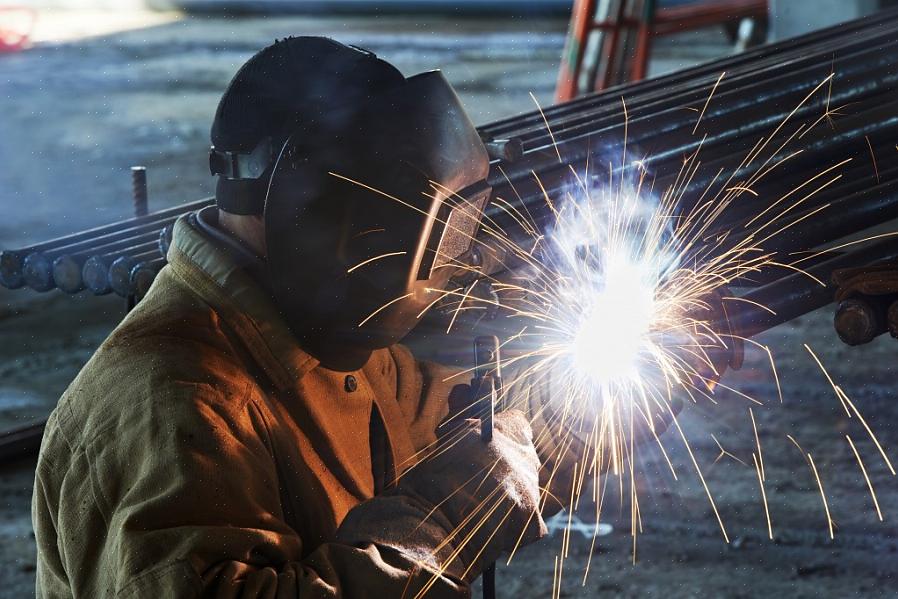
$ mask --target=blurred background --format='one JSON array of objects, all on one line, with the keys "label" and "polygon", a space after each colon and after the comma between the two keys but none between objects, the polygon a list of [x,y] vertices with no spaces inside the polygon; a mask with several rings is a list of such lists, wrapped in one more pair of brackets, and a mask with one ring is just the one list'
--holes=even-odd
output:
[{"label": "blurred background", "polygon": [[[207,167],[209,125],[218,100],[232,74],[250,55],[276,39],[292,35],[325,35],[372,50],[408,74],[440,67],[455,87],[477,125],[535,109],[532,94],[541,105],[552,105],[572,7],[571,0],[307,0],[19,0],[0,4],[0,248],[19,247],[132,215],[130,166],[146,165],[151,211],[210,196],[214,186]],[[570,568],[560,596],[752,597],[757,596],[898,596],[898,543],[895,539],[898,493],[893,479],[883,481],[879,499],[887,516],[884,525],[872,521],[867,497],[857,491],[856,468],[831,479],[840,534],[831,542],[819,513],[819,496],[807,480],[794,481],[800,461],[771,458],[770,470],[782,475],[770,498],[784,516],[775,541],[769,542],[756,498],[757,486],[733,459],[717,462],[720,450],[707,435],[694,448],[721,496],[722,510],[732,523],[731,544],[723,542],[698,482],[686,480],[648,490],[638,561],[632,564],[629,506],[607,512],[614,532],[600,539],[589,577],[581,587],[590,534],[572,536]],[[0,288],[0,428],[17,427],[46,417],[65,387],[124,313],[124,301],[116,296],[69,295]],[[804,428],[805,436],[839,427],[837,403],[819,398],[829,390],[800,345],[812,338],[824,361],[846,367],[840,381],[873,413],[884,437],[898,440],[888,415],[896,396],[891,380],[895,348],[885,338],[860,350],[840,346],[831,330],[831,313],[819,312],[769,332],[763,340],[777,347],[787,400],[781,411],[758,417]],[[871,13],[893,3],[873,0],[772,0],[747,18],[741,13],[657,38],[647,59],[649,78],[737,52],[768,39],[780,39]],[[0,596],[32,595],[35,559],[29,512],[34,458],[0,463]],[[554,560],[562,537],[556,531],[552,539],[524,551],[498,573],[501,597],[546,596],[552,592]],[[725,412],[686,417],[686,427],[717,422],[716,437],[728,439],[732,453],[751,446],[754,437]],[[745,370],[728,375],[727,384],[762,395],[776,394],[768,375],[760,373],[766,356],[750,351]],[[822,447],[819,459],[826,469],[852,456]],[[659,8],[689,5],[689,0],[659,1]],[[688,459],[674,451],[673,461]]]}]

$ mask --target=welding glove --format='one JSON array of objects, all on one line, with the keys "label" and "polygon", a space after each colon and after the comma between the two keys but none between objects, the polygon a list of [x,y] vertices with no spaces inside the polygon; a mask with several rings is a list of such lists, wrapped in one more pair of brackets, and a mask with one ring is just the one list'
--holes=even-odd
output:
[{"label": "welding glove", "polygon": [[405,473],[394,488],[361,504],[349,512],[337,532],[337,541],[358,546],[371,543],[394,548],[412,556],[429,567],[470,582],[502,554],[537,540],[546,534],[546,526],[539,512],[539,463],[528,421],[520,411],[508,411],[495,416],[493,440],[488,443],[481,440],[478,421],[468,421],[443,438],[431,455]]}]

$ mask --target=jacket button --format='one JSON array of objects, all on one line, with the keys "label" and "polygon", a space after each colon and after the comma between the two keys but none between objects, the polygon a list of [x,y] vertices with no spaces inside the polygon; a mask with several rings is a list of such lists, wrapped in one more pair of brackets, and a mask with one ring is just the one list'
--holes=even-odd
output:
[{"label": "jacket button", "polygon": [[344,382],[344,387],[346,392],[352,392],[356,391],[358,387],[358,383],[356,378],[352,375],[346,375]]}]

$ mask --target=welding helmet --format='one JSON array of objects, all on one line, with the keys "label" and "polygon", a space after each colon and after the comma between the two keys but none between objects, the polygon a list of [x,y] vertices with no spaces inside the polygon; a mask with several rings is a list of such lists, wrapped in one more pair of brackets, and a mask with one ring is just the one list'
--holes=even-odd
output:
[{"label": "welding helmet", "polygon": [[[219,176],[218,204],[225,210],[264,214],[267,254],[267,285],[290,326],[301,335],[320,335],[373,350],[395,343],[411,330],[424,310],[437,300],[457,265],[457,260],[469,251],[491,189],[487,186],[488,158],[483,143],[449,84],[437,70],[405,78],[392,66],[367,52],[321,38],[294,38],[287,43],[302,55],[301,101],[280,130],[259,138],[254,146],[225,151],[217,143],[212,152],[212,171]],[[281,61],[283,79],[301,76],[288,61]],[[309,54],[319,55],[310,65]]]}]

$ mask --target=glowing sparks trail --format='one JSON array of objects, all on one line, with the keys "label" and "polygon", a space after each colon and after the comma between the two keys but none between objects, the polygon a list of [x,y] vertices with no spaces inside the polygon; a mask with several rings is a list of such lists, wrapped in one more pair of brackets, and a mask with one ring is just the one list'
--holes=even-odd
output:
[{"label": "glowing sparks trail", "polygon": [[404,299],[412,296],[414,293],[408,293],[396,298],[381,306],[374,311],[361,321],[358,326],[362,327],[379,313],[386,309],[391,305]]},{"label": "glowing sparks trail", "polygon": [[846,435],[846,438],[857,460],[860,469],[863,475],[867,485],[879,520],[882,521],[883,517],[876,494],[869,476],[859,453],[855,445],[850,436]]},{"label": "glowing sparks trail", "polygon": [[834,537],[833,521],[831,516],[827,499],[823,484],[812,456],[809,452],[806,455],[812,470],[818,486],[826,515],[827,522],[830,538],[833,539]]},{"label": "glowing sparks trail", "polygon": [[367,259],[346,270],[346,272],[350,273],[368,264],[378,260],[394,256],[404,255],[408,252],[402,251],[398,251],[394,252],[387,253]]},{"label": "glowing sparks trail", "polygon": [[752,455],[756,470],[764,508],[767,524],[769,539],[773,540],[772,522],[771,520],[764,482],[763,474],[757,454],[753,453]]},{"label": "glowing sparks trail", "polygon": [[865,419],[855,405],[839,386],[835,384],[819,359],[806,343],[805,347],[812,356],[826,377],[843,406],[849,417],[854,413],[877,448],[882,458],[892,475],[896,476],[896,471],[886,453],[879,440]]},{"label": "glowing sparks trail", "polygon": [[763,458],[756,421],[751,407],[748,407],[754,433],[757,450],[756,460],[758,465],[760,477],[762,481],[766,480]]},{"label": "glowing sparks trail", "polygon": [[696,133],[703,117],[706,111],[717,88],[727,72],[722,72],[715,83],[700,113],[692,132],[693,136]]}]

